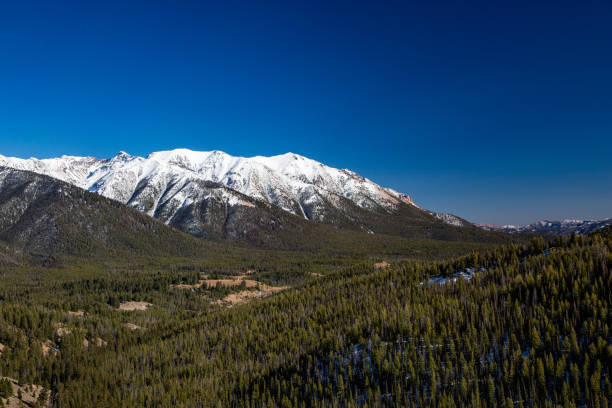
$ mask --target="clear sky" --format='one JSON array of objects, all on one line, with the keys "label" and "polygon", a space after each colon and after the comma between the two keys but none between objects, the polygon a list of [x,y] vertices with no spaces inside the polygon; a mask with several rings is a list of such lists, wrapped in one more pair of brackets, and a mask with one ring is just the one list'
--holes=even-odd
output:
[{"label": "clear sky", "polygon": [[47,158],[64,154],[110,157],[120,150],[144,156],[152,151],[182,147],[198,150],[216,149],[243,156],[296,152],[336,167],[349,168],[385,186],[411,194],[417,203],[428,209],[451,212],[475,222],[526,223],[541,219],[612,217],[612,1],[596,1],[370,2],[156,1],[22,1],[0,2],[0,155]]}]

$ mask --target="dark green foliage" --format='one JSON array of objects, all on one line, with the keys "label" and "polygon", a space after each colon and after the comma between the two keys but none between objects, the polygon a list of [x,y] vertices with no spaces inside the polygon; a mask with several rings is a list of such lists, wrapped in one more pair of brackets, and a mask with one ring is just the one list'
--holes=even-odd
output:
[{"label": "dark green foliage", "polygon": [[10,397],[13,395],[13,391],[11,382],[7,379],[2,378],[4,379],[0,379],[0,398],[4,398],[5,399]]},{"label": "dark green foliage", "polygon": [[[442,406],[569,406],[607,407],[612,397],[610,379],[612,352],[610,325],[612,242],[609,229],[586,237],[557,238],[549,243],[537,238],[527,245],[492,248],[448,261],[397,260],[389,270],[376,270],[368,257],[311,258],[303,254],[252,251],[202,259],[134,259],[130,262],[82,263],[72,268],[5,269],[0,286],[0,342],[7,346],[0,360],[0,373],[50,388],[58,407],[211,406]],[[192,283],[202,274],[219,277],[243,273],[245,269],[255,269],[254,277],[271,283],[287,282],[298,286],[268,298],[225,310],[209,304],[214,290],[182,291],[169,287],[174,283]],[[485,268],[469,281],[441,284],[426,284],[432,276],[452,276],[456,270]],[[107,305],[127,300],[151,301],[155,306],[145,312],[121,312]],[[58,346],[58,355],[41,356],[40,342],[51,338]],[[83,338],[107,340],[108,346],[82,348]],[[73,329],[70,334],[57,338],[57,324]],[[67,310],[84,309],[88,316],[79,318],[68,315]],[[123,324],[131,321],[145,329],[129,331]],[[325,276],[312,279],[312,271]]]},{"label": "dark green foliage", "polygon": [[48,390],[44,389],[43,388],[40,392],[34,405],[36,407],[43,407],[46,402],[48,399]]}]

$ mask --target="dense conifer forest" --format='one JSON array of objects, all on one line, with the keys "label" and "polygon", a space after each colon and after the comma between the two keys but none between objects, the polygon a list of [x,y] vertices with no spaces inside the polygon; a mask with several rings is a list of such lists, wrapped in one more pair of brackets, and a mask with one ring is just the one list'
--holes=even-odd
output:
[{"label": "dense conifer forest", "polygon": [[[612,397],[610,374],[612,357],[611,304],[612,232],[610,228],[589,235],[550,239],[534,238],[529,244],[501,246],[422,242],[424,250],[381,252],[373,257],[365,251],[335,256],[235,248],[198,258],[160,258],[140,257],[88,260],[66,257],[60,266],[4,265],[0,267],[0,375],[45,387],[56,407],[179,407],[220,406],[274,407],[347,406],[607,407]],[[217,302],[233,292],[262,289],[241,284],[234,287],[195,285],[200,279],[232,278],[246,273],[259,284],[286,288],[278,293],[231,306]],[[149,303],[147,310],[122,310],[119,306],[128,301]]]}]

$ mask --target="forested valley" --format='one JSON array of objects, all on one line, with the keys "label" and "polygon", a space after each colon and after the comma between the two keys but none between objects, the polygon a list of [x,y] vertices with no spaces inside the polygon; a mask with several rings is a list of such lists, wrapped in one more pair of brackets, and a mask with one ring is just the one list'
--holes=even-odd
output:
[{"label": "forested valley", "polygon": [[[0,268],[0,374],[22,383],[43,386],[42,396],[30,406],[49,404],[59,407],[198,407],[219,406],[274,407],[347,406],[484,407],[607,407],[612,397],[610,372],[612,357],[611,304],[612,230],[608,228],[586,236],[534,238],[527,244],[495,245],[436,243],[426,253],[400,255],[401,251],[375,256],[365,253],[340,256],[240,249],[204,258],[137,258],[90,261],[75,259],[60,266],[31,266],[4,264]],[[254,291],[248,301],[229,304],[223,301],[228,295]],[[267,296],[261,296],[264,287],[280,288]],[[236,286],[223,286],[222,280],[238,279]],[[130,309],[124,304],[146,305]]]}]

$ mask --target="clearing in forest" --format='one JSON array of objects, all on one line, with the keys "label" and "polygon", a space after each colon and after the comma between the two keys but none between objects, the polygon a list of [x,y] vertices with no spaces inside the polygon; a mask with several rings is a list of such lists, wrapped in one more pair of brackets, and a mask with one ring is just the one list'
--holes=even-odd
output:
[{"label": "clearing in forest", "polygon": [[251,279],[247,279],[248,275],[252,275],[256,271],[251,269],[246,271],[243,275],[232,277],[225,279],[200,279],[197,283],[193,284],[171,284],[170,287],[180,289],[197,289],[203,286],[207,288],[213,288],[220,284],[227,287],[240,286],[244,280],[246,287],[250,288],[256,286],[260,283]]},{"label": "clearing in forest", "polygon": [[86,339],[88,338],[83,339],[83,348],[87,348],[90,346],[88,345],[93,345],[97,347],[103,347],[108,345],[108,342],[99,337],[94,338],[96,339]]},{"label": "clearing in forest", "polygon": [[170,285],[171,287],[179,289],[195,289],[203,286],[208,289],[212,289],[220,285],[224,287],[236,287],[240,286],[244,283],[245,287],[250,290],[244,290],[234,293],[229,294],[222,299],[212,300],[212,304],[231,307],[240,304],[245,303],[253,299],[265,297],[288,288],[287,286],[276,287],[267,285],[261,282],[252,279],[248,279],[248,276],[254,274],[255,270],[247,270],[244,274],[233,277],[229,277],[225,279],[204,279],[200,280],[195,284],[182,284]]},{"label": "clearing in forest", "polygon": [[119,310],[126,311],[134,311],[136,310],[143,311],[152,306],[152,304],[147,302],[137,301],[130,301],[126,302],[122,302],[119,307]]},{"label": "clearing in forest", "polygon": [[86,314],[85,313],[83,310],[78,310],[76,311],[68,311],[69,316],[82,317]]},{"label": "clearing in forest", "polygon": [[73,332],[72,331],[72,330],[63,326],[59,325],[56,329],[56,336],[60,337],[60,338]]},{"label": "clearing in forest", "polygon": [[46,339],[41,345],[42,350],[42,354],[45,356],[49,355],[50,352],[53,352],[55,354],[57,354],[58,347],[53,342],[51,339]]},{"label": "clearing in forest", "polygon": [[196,289],[204,286],[207,288],[215,288],[219,284],[225,287],[229,287],[240,286],[244,280],[244,282],[247,288],[257,287],[257,285],[261,285],[258,281],[250,279],[246,279],[248,274],[249,275],[255,272],[250,270],[243,275],[232,277],[225,279],[203,279],[194,284],[176,284],[170,285],[170,287],[180,289]]},{"label": "clearing in forest", "polygon": [[223,286],[227,287],[240,286],[244,281],[246,288],[251,288],[261,284],[257,281],[249,279],[244,279],[244,274],[233,279],[214,279],[204,280],[204,282],[208,288],[213,288],[220,284]]},{"label": "clearing in forest", "polygon": [[390,265],[388,262],[384,261],[373,264],[376,270],[377,269],[386,269],[390,267]]},{"label": "clearing in forest", "polygon": [[213,301],[211,303],[223,306],[233,307],[234,306],[245,303],[253,299],[266,297],[283,290],[289,288],[285,286],[279,287],[274,287],[259,283],[260,291],[254,290],[245,290],[235,293],[230,294],[222,299]]}]

